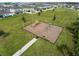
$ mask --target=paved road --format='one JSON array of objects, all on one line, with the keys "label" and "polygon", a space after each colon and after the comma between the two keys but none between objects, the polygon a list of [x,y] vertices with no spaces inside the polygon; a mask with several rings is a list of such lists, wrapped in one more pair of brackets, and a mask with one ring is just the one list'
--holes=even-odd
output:
[{"label": "paved road", "polygon": [[19,56],[28,49],[31,45],[37,41],[37,40],[38,39],[34,38],[32,40],[25,45],[15,53],[11,56]]}]

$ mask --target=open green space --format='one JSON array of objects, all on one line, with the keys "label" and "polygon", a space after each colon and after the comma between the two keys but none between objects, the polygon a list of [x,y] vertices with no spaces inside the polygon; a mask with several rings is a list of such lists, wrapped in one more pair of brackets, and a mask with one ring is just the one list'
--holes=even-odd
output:
[{"label": "open green space", "polygon": [[[49,56],[50,54],[50,56],[53,55],[69,55],[69,52],[68,54],[67,49],[64,49],[64,53],[58,49],[58,46],[66,45],[67,46],[69,51],[73,53],[74,53],[73,48],[74,48],[74,44],[72,39],[73,39],[71,35],[71,34],[67,28],[68,27],[72,27],[72,23],[74,23],[75,22],[77,17],[79,17],[79,12],[75,10],[68,9],[62,8],[58,8],[54,10],[55,11],[51,10],[42,12],[40,15],[36,14],[21,14],[10,17],[5,18],[1,20],[0,21],[0,31],[3,31],[5,33],[9,33],[9,35],[5,36],[3,35],[5,34],[0,35],[0,55],[11,55],[21,48],[23,46],[33,38],[33,34],[30,33],[24,30],[23,27],[25,25],[27,26],[28,25],[35,22],[37,20],[41,22],[52,23],[54,25],[60,26],[63,27],[63,30],[58,39],[56,43],[54,44],[47,41],[43,39],[39,38],[38,37],[38,41],[34,44],[26,51],[21,55],[25,56],[29,55],[33,56],[36,55],[34,56],[40,55],[44,56],[45,55]],[[25,24],[24,24],[22,19],[23,15],[26,21]],[[55,21],[53,20],[54,16],[55,14],[55,19],[56,17]]]}]

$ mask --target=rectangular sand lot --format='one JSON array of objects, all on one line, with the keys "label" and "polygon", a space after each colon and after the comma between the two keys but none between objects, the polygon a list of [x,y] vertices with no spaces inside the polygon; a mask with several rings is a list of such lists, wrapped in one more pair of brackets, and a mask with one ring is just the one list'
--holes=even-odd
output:
[{"label": "rectangular sand lot", "polygon": [[51,24],[41,23],[37,23],[39,24],[32,24],[25,27],[23,28],[26,30],[34,34],[39,37],[43,38],[51,42],[51,43],[55,43],[58,37],[62,30],[62,28],[57,26],[55,26]]}]

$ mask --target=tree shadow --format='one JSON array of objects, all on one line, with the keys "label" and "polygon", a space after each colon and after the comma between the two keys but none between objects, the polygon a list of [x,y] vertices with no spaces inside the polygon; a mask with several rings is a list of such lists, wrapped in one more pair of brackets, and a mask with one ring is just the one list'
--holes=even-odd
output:
[{"label": "tree shadow", "polygon": [[5,33],[7,34],[3,35],[4,38],[10,35],[10,33]]},{"label": "tree shadow", "polygon": [[9,32],[7,33],[2,30],[0,30],[0,36],[2,36],[4,38],[8,36],[9,35],[11,34]]},{"label": "tree shadow", "polygon": [[4,31],[0,30],[0,36],[4,35],[6,33]]}]

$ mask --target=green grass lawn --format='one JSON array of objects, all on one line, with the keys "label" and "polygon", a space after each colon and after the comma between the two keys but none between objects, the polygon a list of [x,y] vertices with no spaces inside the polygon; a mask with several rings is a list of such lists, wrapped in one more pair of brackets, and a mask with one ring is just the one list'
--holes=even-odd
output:
[{"label": "green grass lawn", "polygon": [[[56,11],[50,10],[51,11],[46,11],[42,12],[42,13],[39,17],[38,14],[31,14],[33,15],[27,14],[23,14],[15,15],[16,16],[6,18],[2,20],[0,20],[0,30],[4,30],[2,31],[10,33],[9,34],[8,36],[4,38],[1,36],[0,37],[0,55],[11,55],[17,51],[19,49],[33,38],[33,35],[31,33],[27,32],[23,29],[23,26],[22,15],[24,15],[24,16],[26,19],[26,25],[30,24],[36,21],[37,20],[41,21],[42,22],[51,23],[55,25],[63,27],[63,30],[58,39],[56,43],[54,44],[51,43],[43,39],[39,38],[38,37],[38,41],[34,44],[26,51],[22,54],[23,56],[32,55],[32,56],[35,55],[48,55],[46,56],[51,55],[63,55],[61,51],[57,49],[57,45],[61,46],[63,44],[67,45],[69,49],[73,52],[72,47],[73,49],[73,44],[72,37],[70,33],[66,27],[69,26],[71,26],[73,22],[77,21],[76,20],[76,17],[78,17],[78,14],[79,12],[73,10],[61,8],[57,8],[57,9],[54,10]],[[53,19],[54,13],[56,15],[56,19],[54,22]],[[64,54],[67,55],[68,55],[68,53]]]}]

